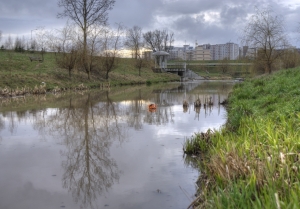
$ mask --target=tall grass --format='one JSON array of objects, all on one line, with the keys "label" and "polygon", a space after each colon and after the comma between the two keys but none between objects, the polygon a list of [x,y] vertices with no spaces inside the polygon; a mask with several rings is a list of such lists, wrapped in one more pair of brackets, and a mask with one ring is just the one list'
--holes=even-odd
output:
[{"label": "tall grass", "polygon": [[[300,68],[278,72],[267,77],[251,80],[236,86],[235,87],[229,99],[228,116],[228,120],[226,126],[212,135],[206,151],[206,157],[204,161],[203,173],[205,173],[206,178],[202,178],[200,185],[202,191],[198,208],[296,208],[300,208],[300,110],[300,98],[299,94],[300,84]],[[191,148],[191,142],[197,147],[200,153],[205,145],[198,146],[198,142],[191,138],[187,143]]]}]

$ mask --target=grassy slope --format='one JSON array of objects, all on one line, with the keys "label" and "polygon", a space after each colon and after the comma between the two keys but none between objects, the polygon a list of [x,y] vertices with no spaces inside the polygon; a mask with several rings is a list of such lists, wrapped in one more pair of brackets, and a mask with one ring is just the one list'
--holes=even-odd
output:
[{"label": "grassy slope", "polygon": [[295,208],[300,208],[300,102],[300,68],[296,68],[277,72],[271,75],[248,81],[236,86],[229,100],[228,115],[228,123],[224,128],[204,140],[197,134],[187,141],[185,148],[187,152],[204,152],[206,156],[202,169],[205,173],[199,177],[199,184],[202,190],[198,200],[198,208]]},{"label": "grassy slope", "polygon": [[[86,86],[93,88],[98,87],[100,83],[107,82],[102,78],[94,74],[91,80],[89,81],[85,72],[81,72],[75,71],[72,75],[72,80],[70,80],[67,70],[58,68],[55,61],[55,54],[46,52],[44,62],[30,62],[28,56],[39,56],[38,54],[20,53],[16,53],[8,51],[0,51],[0,88],[8,87],[14,89],[18,87],[20,88],[26,86],[33,89],[35,85],[40,85],[42,81],[47,83],[47,89],[50,90],[56,87],[61,88],[73,88],[82,83]],[[179,80],[179,76],[172,74],[156,74],[152,72],[151,67],[142,68],[140,77],[138,74],[138,70],[134,67],[134,60],[130,59],[118,59],[115,67],[109,75],[109,80],[112,85],[121,85],[143,83],[150,82],[152,83]]]}]

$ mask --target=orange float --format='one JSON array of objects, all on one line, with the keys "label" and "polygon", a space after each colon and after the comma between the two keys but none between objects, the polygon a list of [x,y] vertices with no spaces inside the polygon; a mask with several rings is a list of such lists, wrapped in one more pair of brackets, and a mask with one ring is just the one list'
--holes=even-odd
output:
[{"label": "orange float", "polygon": [[152,112],[156,111],[157,106],[154,104],[150,104],[149,106],[148,104],[148,108],[150,112]]}]

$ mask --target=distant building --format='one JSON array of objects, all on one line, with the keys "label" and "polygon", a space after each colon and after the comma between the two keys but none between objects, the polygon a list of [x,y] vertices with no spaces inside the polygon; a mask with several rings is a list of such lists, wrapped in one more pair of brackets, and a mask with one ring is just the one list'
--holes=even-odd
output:
[{"label": "distant building", "polygon": [[198,45],[196,42],[195,48],[194,48],[189,45],[183,45],[183,47],[174,47],[169,51],[170,55],[169,59],[176,60],[176,59],[185,60],[221,60],[225,58],[229,59],[230,60],[234,60],[238,59],[239,55],[239,48],[238,44],[232,43],[220,44],[212,45],[208,44]]},{"label": "distant building", "polygon": [[255,58],[257,53],[257,49],[255,48],[250,48],[247,46],[243,46],[240,50],[240,56],[243,58],[253,59]]},{"label": "distant building", "polygon": [[239,55],[239,48],[238,44],[232,43],[227,43],[225,44],[221,44],[211,45],[211,52],[212,60],[221,60],[225,58],[229,59],[230,60],[234,60],[238,59]]},{"label": "distant building", "polygon": [[183,45],[183,47],[171,47],[170,51],[169,52],[170,56],[167,58],[170,60],[193,60],[194,48],[192,46],[188,45]]},{"label": "distant building", "polygon": [[211,48],[210,50],[211,46],[209,44],[203,45],[197,45],[197,43],[194,51],[193,60],[211,60]]},{"label": "distant building", "polygon": [[225,46],[225,57],[229,59],[230,60],[234,60],[238,59],[239,55],[239,48],[238,44],[232,43],[226,43]]},{"label": "distant building", "polygon": [[189,45],[184,45],[181,47],[176,47],[172,46],[168,52],[170,55],[168,56],[168,60],[184,60],[188,61],[193,60],[221,60],[225,58],[229,59],[230,60],[235,60],[239,58],[240,51],[239,48],[238,44],[232,43],[220,44],[210,45],[212,44],[208,44],[198,45],[196,42],[195,47],[193,47]]}]

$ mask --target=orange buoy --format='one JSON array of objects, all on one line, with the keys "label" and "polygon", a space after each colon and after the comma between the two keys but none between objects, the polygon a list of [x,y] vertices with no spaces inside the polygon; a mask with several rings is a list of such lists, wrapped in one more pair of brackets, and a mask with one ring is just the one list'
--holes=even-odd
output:
[{"label": "orange buoy", "polygon": [[147,107],[149,107],[149,109],[156,109],[156,105],[155,104],[151,104]]},{"label": "orange buoy", "polygon": [[148,106],[148,111],[152,113],[156,111],[156,105],[155,104],[151,104],[149,105]]}]

